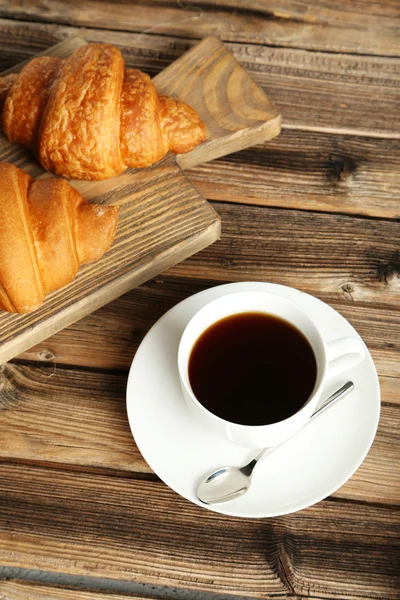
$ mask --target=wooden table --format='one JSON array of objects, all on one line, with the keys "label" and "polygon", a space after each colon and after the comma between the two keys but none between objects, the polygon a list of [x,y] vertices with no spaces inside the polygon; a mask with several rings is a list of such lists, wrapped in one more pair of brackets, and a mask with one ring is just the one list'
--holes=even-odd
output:
[{"label": "wooden table", "polygon": [[[236,0],[168,2],[162,0],[129,2],[0,0],[0,69],[6,69],[57,42],[78,35],[89,41],[107,41],[120,47],[129,65],[156,74],[200,39],[211,34],[219,36],[276,103],[284,116],[282,134],[274,140],[188,171],[193,182],[222,217],[222,238],[215,244],[0,367],[0,599],[127,600],[132,597],[193,599],[241,597],[276,598],[400,598],[400,585],[395,573],[398,553],[398,433],[399,421],[400,263],[399,246],[400,132],[399,89],[400,69],[399,4],[394,1],[358,2],[240,2]],[[317,296],[343,314],[365,339],[377,366],[382,390],[382,412],[377,436],[368,457],[352,478],[330,497],[301,512],[273,519],[248,520],[221,516],[192,505],[164,485],[146,464],[132,441],[125,410],[126,374],[138,345],[153,323],[177,302],[205,288],[227,282],[248,280],[267,281],[293,286]]]}]

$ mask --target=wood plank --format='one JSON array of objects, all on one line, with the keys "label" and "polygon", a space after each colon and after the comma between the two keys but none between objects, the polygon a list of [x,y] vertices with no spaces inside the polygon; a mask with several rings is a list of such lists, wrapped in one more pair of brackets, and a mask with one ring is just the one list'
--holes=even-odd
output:
[{"label": "wood plank", "polygon": [[[1,366],[0,381],[0,460],[36,463],[100,472],[111,469],[120,474],[126,473],[133,477],[138,473],[151,475],[152,471],[141,456],[131,436],[126,415],[125,402],[126,374],[67,369],[54,366],[50,368],[11,364]],[[399,503],[400,498],[398,460],[400,445],[397,433],[400,425],[400,406],[384,404],[377,436],[370,452],[361,467],[345,485],[335,493],[335,497],[387,504]],[[400,379],[396,378],[398,403],[398,391]]]},{"label": "wood plank", "polygon": [[160,34],[170,34],[198,39],[213,34],[227,41],[235,41],[327,51],[400,56],[398,33],[400,26],[400,11],[396,2],[364,2],[352,3],[347,0],[338,0],[334,5],[315,2],[305,4],[290,0],[283,0],[272,2],[247,2],[245,6],[238,0],[218,0],[211,4],[205,0],[190,0],[184,4],[163,0],[142,2],[132,10],[129,4],[120,1],[109,7],[107,3],[94,0],[55,1],[1,0],[0,5],[0,15],[13,18],[32,19],[47,22],[138,32],[148,32]]},{"label": "wood plank", "polygon": [[14,365],[10,364],[1,366],[0,430],[1,434],[0,458],[49,463],[60,463],[80,467],[84,466],[102,469],[143,473],[152,472],[141,456],[130,433],[125,407],[126,375],[57,368],[51,369]]},{"label": "wood plank", "polygon": [[140,481],[86,474],[68,473],[35,467],[1,464],[0,469],[0,560],[3,565],[51,571],[140,581],[144,583],[262,598],[272,595],[280,597],[290,593],[339,598],[397,598],[399,581],[393,558],[398,540],[398,513],[391,508],[342,502],[324,501],[305,510],[276,519],[238,519],[212,513],[185,501],[160,482]]},{"label": "wood plank", "polygon": [[345,299],[395,308],[399,307],[400,286],[398,241],[400,236],[400,222],[375,220],[337,215],[229,204],[215,203],[215,207],[222,220],[223,235],[217,243],[169,270],[168,276],[208,280],[213,282],[238,281],[268,281],[298,288],[315,295],[324,294],[332,299]]},{"label": "wood plank", "polygon": [[[282,113],[285,126],[317,131],[324,130],[334,133],[353,134],[392,138],[400,138],[400,120],[397,109],[400,100],[399,91],[399,72],[400,60],[374,57],[360,57],[319,53],[297,50],[263,48],[253,54],[251,47],[242,46],[235,54],[244,65],[251,63],[255,81],[267,91]],[[393,115],[394,119],[390,125],[385,120],[388,114]]]},{"label": "wood plank", "polygon": [[[358,57],[280,48],[273,48],[255,44],[231,43],[227,45],[237,60],[244,66],[282,112],[283,118],[283,127],[318,131],[323,130],[337,133],[385,137],[400,137],[399,88],[400,61],[396,59],[373,57]],[[169,35],[147,35],[70,27],[38,23],[29,23],[0,19],[0,68],[6,69],[55,43],[79,35],[90,41],[105,41],[120,47],[129,65],[135,66],[154,76],[195,44],[193,40],[176,38]]]},{"label": "wood plank", "polygon": [[328,212],[334,212],[391,218],[399,218],[400,210],[397,190],[400,189],[400,140],[391,140],[284,129],[279,137],[267,143],[192,169],[186,173],[198,190],[210,200]]},{"label": "wood plank", "polygon": [[[396,424],[400,417],[400,406],[383,405],[377,434],[367,458],[356,473],[338,490],[332,495],[336,498],[341,498],[359,500],[367,499],[368,502],[379,502],[383,500],[383,504],[389,504],[400,505],[400,471],[399,467],[400,445],[398,433],[400,423]],[[399,401],[399,391],[400,378],[397,378],[397,401]],[[387,461],[387,465],[382,470],[382,465]]]},{"label": "wood plank", "polygon": [[[175,600],[186,597],[190,600],[186,592],[182,590],[182,594],[178,596],[176,590],[171,591],[168,596],[149,596],[146,589],[146,596],[138,596],[130,594],[123,595],[112,592],[100,591],[95,591],[52,586],[47,584],[30,582],[17,580],[0,581],[0,596],[1,600],[154,600],[162,598],[172,598],[173,593]],[[301,600],[300,596],[294,597],[291,593],[288,595],[279,595],[279,600]],[[307,595],[307,598],[314,600],[324,600],[320,597],[318,598]],[[164,593],[168,594],[168,589],[166,588]]]},{"label": "wood plank", "polygon": [[[53,586],[47,584],[37,583],[15,580],[0,580],[0,596],[1,600],[143,600],[143,596],[136,596],[129,594],[124,595],[99,591],[94,591]],[[151,597],[146,594],[146,599],[151,600],[155,600],[155,596]]]}]

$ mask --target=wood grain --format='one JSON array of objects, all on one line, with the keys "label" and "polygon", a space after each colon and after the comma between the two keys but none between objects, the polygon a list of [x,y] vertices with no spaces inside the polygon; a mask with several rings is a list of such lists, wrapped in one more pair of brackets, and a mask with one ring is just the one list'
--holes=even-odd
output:
[{"label": "wood grain", "polygon": [[209,37],[191,49],[156,76],[153,80],[159,93],[170,94],[182,99],[190,105],[194,107],[207,127],[207,141],[198,146],[191,152],[177,156],[178,164],[184,169],[189,168],[248,146],[276,137],[280,132],[281,117],[277,109],[270,101],[260,87],[256,85],[245,70],[221,42],[216,37]]},{"label": "wood grain", "polygon": [[[294,49],[273,48],[251,43],[229,43],[228,47],[235,57],[276,104],[283,115],[283,127],[337,133],[391,138],[400,136],[399,87],[400,59],[312,52]],[[195,44],[193,40],[165,35],[130,34],[89,28],[85,29],[39,23],[29,23],[0,19],[0,67],[7,68],[58,42],[79,35],[90,41],[106,41],[120,47],[128,64],[155,75],[165,68]]]},{"label": "wood grain", "polygon": [[[0,460],[14,462],[49,465],[77,470],[125,474],[136,477],[138,473],[152,475],[152,471],[141,456],[132,438],[128,424],[125,405],[126,374],[88,371],[60,367],[54,364],[47,367],[10,364],[3,365],[0,375]],[[348,482],[334,494],[335,497],[384,504],[396,504],[400,502],[398,459],[400,448],[397,432],[400,425],[400,406],[383,403],[378,435],[364,463]]]},{"label": "wood grain", "polygon": [[345,135],[335,135],[305,131],[284,129],[279,137],[267,143],[197,167],[187,172],[194,185],[209,200],[316,211],[353,214],[396,219],[400,217],[400,209],[397,191],[400,187],[400,141]]},{"label": "wood grain", "polygon": [[126,375],[59,368],[44,368],[6,364],[1,367],[0,429],[1,433],[0,455],[2,459],[10,459],[65,464],[78,467],[89,467],[141,473],[151,473],[150,469],[141,456],[130,433],[125,407]]},{"label": "wood grain", "polygon": [[[58,587],[42,584],[16,580],[4,581],[0,581],[0,599],[3,600],[143,600],[143,596],[124,595],[97,591],[70,589],[63,587]],[[146,596],[146,600],[155,600],[155,597]]]},{"label": "wood grain", "polygon": [[57,471],[47,468],[2,464],[0,470],[0,560],[3,565],[52,571],[140,581],[144,583],[263,598],[293,594],[341,598],[397,598],[399,580],[393,559],[398,538],[398,513],[387,507],[328,501],[324,501],[303,511],[276,519],[238,519],[211,513],[182,499],[162,483]]},{"label": "wood grain", "polygon": [[398,309],[400,292],[400,271],[398,242],[400,234],[400,223],[395,221],[376,220],[338,215],[228,204],[214,203],[222,221],[223,235],[216,244],[168,271],[169,276],[221,282],[232,281],[268,281],[296,287],[317,296],[323,294],[332,301],[345,298],[351,301],[364,302],[379,309],[384,306]]},{"label": "wood grain", "polygon": [[170,34],[198,39],[210,35],[217,35],[224,40],[327,51],[400,56],[398,33],[400,26],[400,12],[396,2],[352,2],[340,0],[333,4],[317,2],[300,3],[293,0],[283,0],[271,2],[248,2],[244,5],[240,0],[219,0],[212,3],[202,0],[189,0],[183,4],[169,0],[144,1],[133,11],[127,3],[121,1],[114,3],[112,9],[107,3],[94,0],[53,1],[1,0],[0,5],[0,15],[14,18],[38,20],[48,22],[138,32],[142,31],[160,34]]}]

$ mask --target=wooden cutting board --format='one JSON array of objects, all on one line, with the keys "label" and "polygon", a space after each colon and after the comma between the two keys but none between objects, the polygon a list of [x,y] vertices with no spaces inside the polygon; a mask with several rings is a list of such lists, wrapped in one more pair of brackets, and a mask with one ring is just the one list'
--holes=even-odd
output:
[{"label": "wooden cutting board", "polygon": [[[182,170],[275,137],[280,131],[280,116],[276,108],[219,39],[210,36],[191,49],[153,79],[159,92],[171,94],[194,107],[207,127],[207,141],[187,154],[176,156],[169,155],[157,165],[146,169],[130,170],[117,177],[101,182],[71,182],[85,197],[96,202],[117,204],[121,207],[116,239],[110,251],[98,261],[81,267],[75,280],[67,286],[49,295],[42,306],[31,314],[23,315],[9,314],[0,310],[0,364],[8,360],[93,311],[217,240],[220,234],[220,221],[217,214],[191,183]],[[0,132],[0,160],[14,163],[34,176],[49,177],[26,149],[9,143]],[[78,37],[53,46],[41,54],[66,58],[86,42]],[[17,72],[23,67],[22,63],[4,73]]]}]

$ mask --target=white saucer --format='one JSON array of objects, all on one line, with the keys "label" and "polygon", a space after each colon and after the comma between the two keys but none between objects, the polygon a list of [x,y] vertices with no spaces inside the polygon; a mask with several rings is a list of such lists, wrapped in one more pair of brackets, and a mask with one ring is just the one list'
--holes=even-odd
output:
[{"label": "white saucer", "polygon": [[355,384],[355,390],[321,416],[258,466],[249,492],[239,499],[213,507],[202,504],[196,497],[196,488],[202,478],[220,466],[244,464],[252,455],[252,450],[235,445],[211,432],[204,431],[189,412],[181,393],[177,367],[177,354],[180,337],[189,319],[207,302],[226,294],[242,290],[272,291],[297,301],[307,311],[311,313],[326,341],[345,336],[359,336],[352,326],[334,309],[312,296],[284,286],[262,283],[234,283],[211,288],[190,297],[172,308],[149,331],[136,353],[130,371],[127,389],[127,408],[130,427],[138,448],[153,471],[170,487],[183,497],[205,508],[219,513],[243,517],[270,517],[290,513],[314,504],[332,493],[345,483],[362,463],[373,441],[378,424],[380,409],[380,389],[375,367],[367,348],[364,360],[349,373],[329,381],[323,397],[328,396],[350,378]]}]

